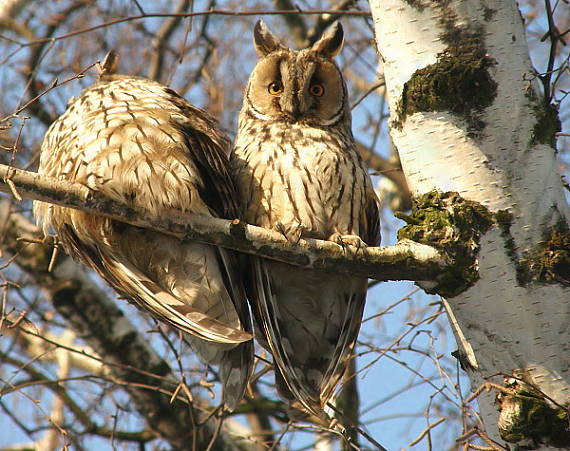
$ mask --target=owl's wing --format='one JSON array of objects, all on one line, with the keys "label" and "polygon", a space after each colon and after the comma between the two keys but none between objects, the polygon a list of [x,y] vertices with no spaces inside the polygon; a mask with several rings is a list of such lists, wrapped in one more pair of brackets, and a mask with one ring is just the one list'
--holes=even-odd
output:
[{"label": "owl's wing", "polygon": [[379,210],[379,203],[376,195],[371,185],[367,184],[365,207],[361,211],[361,215],[360,222],[362,230],[362,236],[365,242],[369,246],[379,246],[381,241]]},{"label": "owl's wing", "polygon": [[[158,216],[167,216],[173,209],[205,215],[235,217],[235,194],[226,166],[228,141],[211,118],[162,85],[148,80],[129,77],[113,76],[85,91],[50,128],[42,146],[40,173],[78,182],[136,208],[142,206]],[[180,241],[172,237],[69,209],[36,203],[34,209],[39,221],[56,230],[69,253],[87,264],[102,276],[117,292],[166,322],[200,339],[192,341],[203,358],[212,363],[220,363],[223,384],[233,392],[224,391],[224,401],[232,408],[242,396],[253,364],[252,337],[247,302],[235,262],[230,252],[198,243]]]},{"label": "owl's wing", "polygon": [[[177,297],[163,287],[160,282],[148,276],[125,255],[102,247],[95,247],[87,245],[80,240],[74,230],[68,225],[64,225],[59,231],[59,237],[68,252],[96,271],[104,280],[123,296],[129,300],[133,301],[151,313],[157,318],[168,323],[174,327],[201,339],[218,343],[237,344],[250,340],[252,336],[251,332],[227,325],[224,321],[204,313],[203,308],[196,308],[185,299],[181,297]],[[237,287],[228,287],[234,305],[238,304],[245,299]],[[226,280],[230,280],[229,271],[233,271],[226,262],[228,255],[220,255],[222,268],[222,276]],[[176,244],[168,236],[165,245]],[[131,227],[132,234],[138,232],[136,228]],[[158,236],[153,238],[159,240],[163,237]],[[107,224],[108,229],[114,224]],[[249,318],[244,318],[246,324]]]},{"label": "owl's wing", "polygon": [[[195,123],[190,127],[182,121],[173,124],[181,133],[185,147],[192,150],[192,158],[201,176],[197,183],[198,190],[202,199],[218,217],[230,219],[237,218],[239,213],[238,209],[237,192],[234,182],[229,172],[228,162],[230,151],[230,144],[226,137],[221,134],[218,142],[213,141],[210,132],[212,125],[207,123]],[[207,116],[206,112],[190,104],[173,90],[165,89],[172,101],[187,116],[194,115]]]},{"label": "owl's wing", "polygon": [[[225,352],[220,364],[220,376],[223,386],[223,401],[228,409],[234,410],[243,397],[252,373],[254,364],[254,341],[250,339],[239,344],[234,348]],[[228,282],[229,290],[244,331],[253,335],[253,327],[249,307],[246,301],[247,297],[244,285],[244,277],[240,268],[239,257],[236,253],[218,247],[219,254],[228,275]]]}]

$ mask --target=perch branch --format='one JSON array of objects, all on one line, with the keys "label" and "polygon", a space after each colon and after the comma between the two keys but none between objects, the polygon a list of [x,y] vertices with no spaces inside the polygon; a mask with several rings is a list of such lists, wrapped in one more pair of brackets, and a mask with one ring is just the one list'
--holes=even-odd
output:
[{"label": "perch branch", "polygon": [[360,249],[349,246],[344,247],[333,242],[313,239],[300,240],[299,244],[289,243],[279,232],[249,225],[237,219],[229,220],[175,212],[168,218],[155,218],[145,211],[138,211],[114,201],[82,185],[56,179],[0,164],[0,191],[14,194],[14,190],[23,198],[40,200],[61,206],[73,208],[94,214],[98,214],[139,227],[156,230],[186,240],[193,240],[220,246],[302,267],[355,275],[383,281],[394,280],[435,281],[449,263],[449,259],[432,247],[406,240],[392,246]]}]

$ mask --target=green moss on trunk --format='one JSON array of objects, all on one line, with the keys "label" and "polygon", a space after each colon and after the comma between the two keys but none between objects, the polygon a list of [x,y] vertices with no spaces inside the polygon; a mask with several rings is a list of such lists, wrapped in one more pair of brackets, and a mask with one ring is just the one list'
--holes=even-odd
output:
[{"label": "green moss on trunk", "polygon": [[492,104],[496,94],[496,84],[489,74],[488,69],[492,64],[491,60],[485,56],[479,56],[468,53],[444,53],[439,55],[437,63],[428,66],[415,72],[409,80],[405,83],[401,99],[397,109],[397,119],[393,123],[396,127],[401,128],[406,117],[417,112],[430,111],[448,111],[463,117],[467,122],[471,131],[481,130],[484,126],[477,113]]},{"label": "green moss on trunk", "polygon": [[531,137],[531,144],[539,143],[548,145],[555,148],[556,144],[556,133],[561,131],[561,122],[559,118],[558,111],[553,105],[549,104],[545,105],[541,104],[534,107],[536,119],[536,123],[533,129]]},{"label": "green moss on trunk", "polygon": [[414,199],[411,216],[399,214],[395,215],[409,224],[398,231],[398,239],[408,239],[433,246],[451,255],[455,263],[438,277],[438,285],[428,292],[437,293],[447,297],[453,297],[464,291],[476,282],[479,278],[476,266],[476,257],[478,253],[480,237],[494,224],[494,218],[487,208],[476,202],[463,199],[457,192],[448,192],[432,191]]},{"label": "green moss on trunk", "polygon": [[498,424],[499,433],[504,440],[511,443],[525,443],[525,449],[534,449],[541,444],[567,449],[570,445],[569,415],[568,406],[558,406],[550,402],[541,391],[532,385],[524,373],[519,371],[515,375],[516,379],[510,380],[505,388],[497,395],[496,404],[500,414]]},{"label": "green moss on trunk", "polygon": [[[445,50],[437,55],[437,62],[416,71],[404,85],[402,95],[397,107],[396,118],[393,122],[393,127],[402,128],[405,118],[417,112],[434,111],[448,111],[462,117],[467,123],[471,135],[483,129],[485,124],[480,118],[482,110],[490,106],[496,97],[497,85],[491,76],[488,69],[497,62],[487,56],[484,39],[484,30],[480,25],[470,24],[462,24],[448,1],[444,0],[433,6],[439,13],[438,21],[443,31],[439,37],[446,45]],[[420,11],[427,6],[421,2],[407,2]],[[487,21],[492,16],[492,9],[484,12]]]},{"label": "green moss on trunk", "polygon": [[545,232],[543,240],[533,251],[526,253],[520,262],[524,268],[528,276],[527,280],[532,282],[547,283],[558,283],[566,286],[570,286],[570,231],[568,226],[564,220],[560,219],[556,225]]}]

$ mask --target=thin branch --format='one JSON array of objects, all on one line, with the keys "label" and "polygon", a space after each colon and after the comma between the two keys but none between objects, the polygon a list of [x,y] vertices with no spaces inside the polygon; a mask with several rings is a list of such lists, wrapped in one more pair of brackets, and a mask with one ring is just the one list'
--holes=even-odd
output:
[{"label": "thin branch", "polygon": [[[154,80],[161,81],[161,76],[163,69],[164,56],[166,48],[166,44],[178,26],[183,17],[181,16],[172,16],[165,20],[157,32],[151,44],[153,53],[151,59],[147,77]],[[179,0],[179,3],[175,10],[176,13],[181,13],[187,9],[190,3],[190,0]]]},{"label": "thin branch", "polygon": [[6,180],[11,180],[23,198],[34,199],[101,215],[136,226],[159,231],[186,240],[192,240],[221,246],[298,266],[383,280],[435,281],[448,265],[448,259],[432,247],[406,240],[393,246],[362,248],[342,246],[332,242],[312,239],[302,240],[297,244],[290,243],[278,232],[246,224],[236,219],[232,221],[197,215],[186,215],[174,210],[170,218],[157,218],[144,211],[136,211],[82,185],[55,179],[0,164],[0,191],[10,192]]},{"label": "thin branch", "polygon": [[[176,449],[187,449],[187,444],[195,439],[199,447],[205,448],[216,431],[217,422],[204,419],[197,406],[190,414],[188,402],[170,402],[172,382],[175,378],[169,365],[150,347],[145,338],[116,305],[108,298],[83,269],[68,258],[62,257],[53,272],[47,273],[46,263],[49,259],[49,249],[42,245],[27,243],[23,247],[15,238],[25,235],[37,236],[39,230],[20,214],[11,214],[6,225],[3,246],[9,253],[18,255],[16,262],[23,271],[33,276],[60,315],[66,319],[76,333],[99,355],[105,355],[105,361],[115,378],[114,383],[123,386],[129,395],[133,406],[146,421],[151,432],[169,442]],[[251,448],[247,443],[239,442],[223,428],[219,436],[216,450],[237,450]],[[199,426],[193,427],[192,416],[197,416]],[[6,200],[1,205],[0,212],[6,207]],[[151,373],[154,377],[144,375]]]},{"label": "thin branch", "polygon": [[[200,63],[195,71],[193,76],[189,77],[183,87],[178,90],[179,94],[183,94],[196,85],[204,75],[204,71],[208,64],[213,54],[216,47],[216,42],[208,35],[208,26],[210,22],[211,15],[206,15],[203,20],[200,32],[196,38],[195,42],[197,43],[203,39],[207,44],[205,48],[201,63]],[[210,0],[209,5],[209,9],[213,9],[217,0]],[[183,51],[182,51],[178,61],[182,60]]]},{"label": "thin branch", "polygon": [[93,31],[113,25],[128,22],[142,20],[150,18],[181,17],[182,18],[210,15],[231,16],[235,17],[240,16],[281,15],[312,15],[333,14],[346,16],[365,17],[371,17],[370,11],[345,11],[323,10],[270,10],[248,11],[237,11],[213,9],[208,11],[201,11],[186,13],[158,13],[144,14],[116,19],[93,26],[80,29],[52,38],[40,39],[24,44],[24,46],[36,45],[46,41],[57,41]]},{"label": "thin branch", "polygon": [[38,99],[54,89],[70,82],[77,79],[84,77],[86,72],[99,63],[95,62],[86,67],[78,73],[66,79],[61,82],[59,82],[57,78],[52,82],[50,86],[46,88],[37,96],[28,100],[25,104],[21,106],[12,113],[0,119],[0,123],[5,122],[13,118],[16,118],[23,111],[34,104]]},{"label": "thin branch", "polygon": [[401,200],[399,208],[405,211],[411,209],[411,193],[401,166],[399,163],[387,159],[374,152],[371,148],[357,141],[357,150],[369,167],[374,170],[376,175],[381,175],[391,180],[397,187]]},{"label": "thin branch", "polygon": [[435,422],[428,425],[419,435],[416,439],[411,442],[410,442],[408,446],[412,447],[419,443],[431,430],[446,420],[446,418],[442,417],[435,421]]},{"label": "thin branch", "polygon": [[356,0],[342,0],[332,8],[335,10],[328,13],[319,15],[317,22],[312,30],[308,34],[307,39],[309,45],[314,43],[320,37],[327,27],[337,20],[350,8],[355,6],[357,2]]},{"label": "thin branch", "polygon": [[541,78],[544,86],[545,102],[546,104],[550,104],[553,95],[552,91],[555,90],[551,86],[551,81],[556,55],[556,50],[559,39],[560,41],[560,36],[555,24],[550,0],[545,0],[546,15],[548,23],[548,35],[551,42],[548,62],[546,72]]},{"label": "thin branch", "polygon": [[[307,44],[307,34],[308,32],[304,17],[300,15],[284,14],[283,17],[288,27],[292,39],[297,48],[304,48]],[[300,10],[291,0],[272,0],[277,10]]]},{"label": "thin branch", "polygon": [[[129,431],[112,430],[98,425],[91,419],[90,415],[86,412],[76,403],[63,386],[64,378],[52,379],[34,367],[18,360],[3,353],[0,353],[0,360],[17,368],[27,373],[37,382],[49,388],[65,405],[74,416],[85,428],[85,433],[107,437],[114,437],[120,440],[140,442],[144,442],[149,441],[155,438],[152,434],[147,431],[137,431],[133,432]],[[33,355],[34,358],[37,357],[44,361],[44,355]],[[61,349],[69,356],[72,356],[65,349]]]},{"label": "thin branch", "polygon": [[[275,441],[273,429],[270,420],[269,412],[257,411],[257,409],[252,409],[252,412],[247,415],[251,430],[251,436],[256,438],[256,441],[259,442],[259,451],[264,450],[271,447]],[[257,381],[250,381],[250,387],[252,395],[252,400],[258,401],[264,399],[260,393]]]},{"label": "thin branch", "polygon": [[31,113],[48,127],[54,119],[46,109],[41,97],[47,92],[41,92],[40,86],[35,77],[44,54],[45,47],[52,42],[51,37],[66,21],[73,13],[87,5],[86,0],[80,0],[48,20],[49,25],[45,33],[41,44],[31,50],[27,66],[27,70],[24,74],[26,78],[26,84],[29,91],[29,100],[27,104]]}]

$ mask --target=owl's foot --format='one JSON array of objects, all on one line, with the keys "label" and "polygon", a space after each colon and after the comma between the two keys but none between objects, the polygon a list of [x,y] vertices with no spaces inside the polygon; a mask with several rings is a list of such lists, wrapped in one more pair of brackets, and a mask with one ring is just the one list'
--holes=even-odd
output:
[{"label": "owl's foot", "polygon": [[274,229],[283,235],[290,243],[294,244],[298,244],[305,230],[304,226],[300,224],[288,224],[286,225],[280,222],[274,226]]},{"label": "owl's foot", "polygon": [[288,406],[286,406],[286,412],[290,419],[297,422],[310,422],[321,426],[327,428],[337,423],[336,419],[332,418],[323,410],[319,407],[315,406],[316,412],[311,412],[298,401],[290,401]]},{"label": "owl's foot", "polygon": [[362,254],[367,247],[367,244],[357,235],[343,235],[337,232],[335,232],[327,239],[340,245],[346,253],[351,253],[357,256],[360,251]]}]

